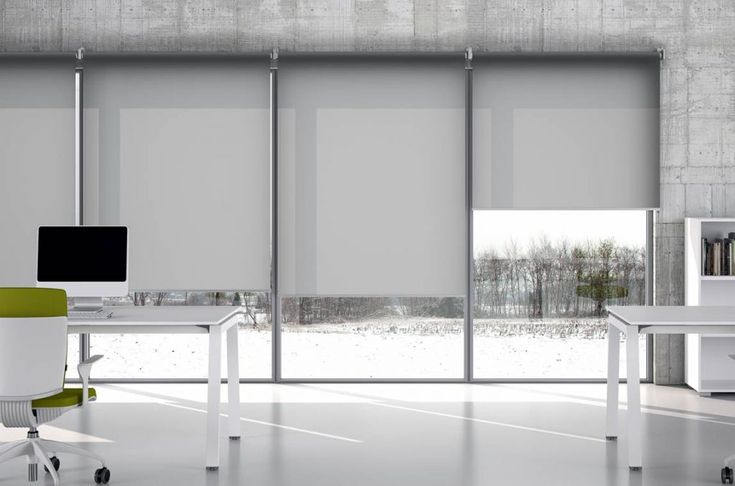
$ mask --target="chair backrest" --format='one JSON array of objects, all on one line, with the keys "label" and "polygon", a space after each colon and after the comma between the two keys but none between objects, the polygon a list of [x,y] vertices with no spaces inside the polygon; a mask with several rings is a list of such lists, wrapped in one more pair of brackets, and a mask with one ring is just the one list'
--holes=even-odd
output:
[{"label": "chair backrest", "polygon": [[56,289],[36,288],[0,288],[0,401],[29,400],[53,395],[63,390],[67,349],[67,302],[65,290]]}]

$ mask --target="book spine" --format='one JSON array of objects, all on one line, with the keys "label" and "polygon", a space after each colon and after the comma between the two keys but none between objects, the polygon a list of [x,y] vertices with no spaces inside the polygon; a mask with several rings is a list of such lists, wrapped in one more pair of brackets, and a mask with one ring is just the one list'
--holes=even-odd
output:
[{"label": "book spine", "polygon": [[701,238],[701,275],[707,275],[707,239],[705,238]]},{"label": "book spine", "polygon": [[723,241],[722,264],[722,274],[726,276],[731,275],[730,270],[730,253],[729,249],[732,242],[726,237]]}]

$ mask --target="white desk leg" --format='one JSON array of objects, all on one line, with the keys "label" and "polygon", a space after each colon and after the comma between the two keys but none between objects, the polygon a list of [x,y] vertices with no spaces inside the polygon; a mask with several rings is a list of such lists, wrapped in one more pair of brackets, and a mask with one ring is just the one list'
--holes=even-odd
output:
[{"label": "white desk leg", "polygon": [[209,326],[209,362],[208,385],[207,427],[206,448],[206,466],[207,470],[217,470],[219,466],[219,426],[220,404],[221,370],[221,351],[222,331],[220,326]]},{"label": "white desk leg", "polygon": [[612,317],[608,317],[608,349],[607,392],[607,403],[606,410],[607,414],[606,429],[606,440],[616,440],[618,433],[619,397],[619,373],[620,331],[613,325],[609,322]]},{"label": "white desk leg", "polygon": [[239,363],[238,340],[238,324],[236,323],[227,330],[227,336],[228,396],[229,415],[228,419],[229,437],[232,440],[239,440],[241,435],[240,410],[239,379]]},{"label": "white desk leg", "polygon": [[638,326],[627,326],[626,339],[627,365],[628,414],[629,469],[634,470],[640,470],[642,467],[642,447],[641,442],[642,432],[641,428],[642,422],[641,418],[640,397],[639,343]]}]

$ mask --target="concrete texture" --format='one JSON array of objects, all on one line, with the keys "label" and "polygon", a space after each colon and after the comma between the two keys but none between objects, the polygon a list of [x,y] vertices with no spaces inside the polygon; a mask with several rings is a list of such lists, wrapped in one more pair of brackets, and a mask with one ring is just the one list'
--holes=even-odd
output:
[{"label": "concrete texture", "polygon": [[[661,304],[683,304],[683,217],[688,216],[735,216],[735,2],[728,0],[527,0],[498,1],[461,0],[215,0],[197,1],[175,0],[0,0],[0,52],[71,52],[80,46],[96,52],[145,51],[266,52],[276,45],[285,50],[312,51],[356,51],[389,50],[411,51],[462,50],[468,45],[479,51],[638,51],[663,47],[667,50],[661,77],[661,210],[657,228],[656,303]],[[683,341],[681,337],[658,337],[655,349],[655,381],[662,384],[683,382]]]}]

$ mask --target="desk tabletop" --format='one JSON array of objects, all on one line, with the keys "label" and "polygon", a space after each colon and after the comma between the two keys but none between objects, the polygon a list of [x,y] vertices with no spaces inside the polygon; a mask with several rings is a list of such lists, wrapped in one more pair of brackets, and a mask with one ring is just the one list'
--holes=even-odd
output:
[{"label": "desk tabletop", "polygon": [[608,312],[626,325],[650,326],[735,326],[735,306],[607,306]]},{"label": "desk tabletop", "polygon": [[214,326],[223,324],[235,315],[242,314],[243,310],[236,306],[112,306],[104,308],[105,313],[112,312],[112,316],[108,318],[92,319],[76,319],[69,317],[68,322],[70,326],[161,326]]}]

